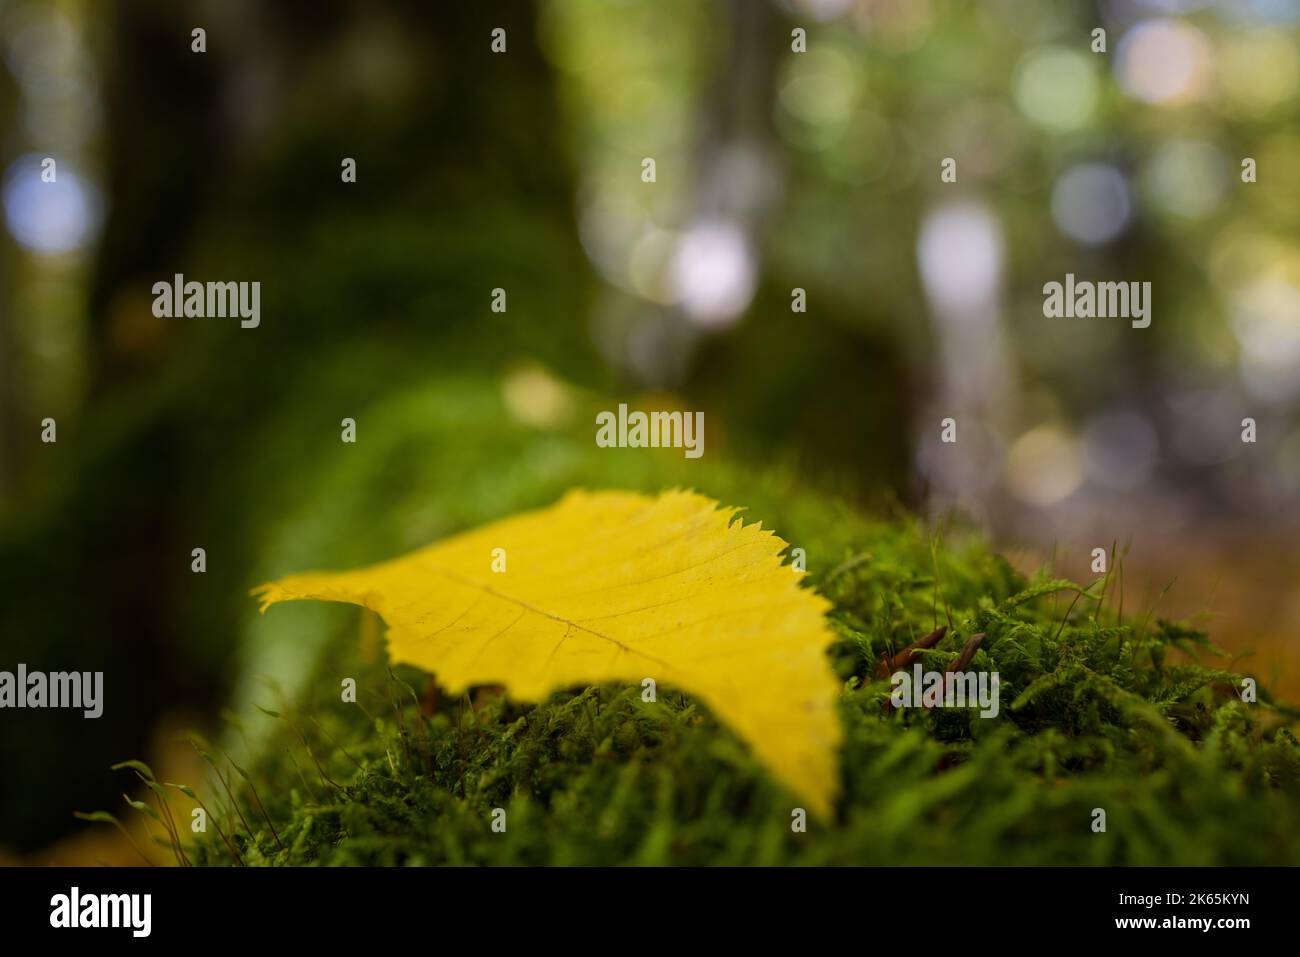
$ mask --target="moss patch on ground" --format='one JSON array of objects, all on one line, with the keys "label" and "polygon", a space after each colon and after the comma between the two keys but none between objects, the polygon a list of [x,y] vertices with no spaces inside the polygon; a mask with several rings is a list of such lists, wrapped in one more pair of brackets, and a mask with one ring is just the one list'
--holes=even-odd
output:
[{"label": "moss patch on ground", "polygon": [[[364,436],[355,448],[322,439],[310,448],[289,448],[231,488],[263,531],[256,564],[241,582],[208,575],[201,586],[240,596],[254,583],[308,568],[343,568],[393,556],[461,529],[555,500],[572,485],[658,490],[680,484],[734,505],[807,553],[809,583],[833,602],[833,665],[843,682],[842,786],[834,816],[792,831],[793,798],[702,703],[661,684],[656,702],[642,702],[640,685],[575,688],[537,704],[518,703],[487,687],[449,698],[419,670],[387,667],[379,620],[350,607],[295,602],[258,617],[249,598],[239,651],[247,679],[237,691],[224,734],[204,749],[214,764],[206,782],[189,782],[210,813],[208,832],[194,836],[180,819],[185,861],[203,865],[496,864],[1300,864],[1300,746],[1293,732],[1297,713],[1260,692],[1257,703],[1240,700],[1241,681],[1200,631],[1131,608],[1120,618],[1122,569],[1083,588],[1044,573],[1026,579],[972,535],[949,529],[941,537],[899,511],[853,507],[791,463],[731,464],[725,452],[687,463],[676,450],[597,450],[591,438],[599,399],[574,393],[572,416],[545,426],[519,421],[498,379],[413,379],[359,410]],[[888,708],[890,681],[876,676],[879,663],[941,624],[950,630],[921,660],[927,670],[944,670],[972,634],[986,634],[969,667],[1001,675],[1001,711],[987,720],[970,711]],[[340,681],[357,680],[356,704],[341,701]],[[714,419],[709,441],[725,444],[726,423]],[[492,831],[493,809],[505,809],[506,831]],[[1092,830],[1096,807],[1106,811],[1106,832]]]},{"label": "moss patch on ground", "polygon": [[[642,701],[640,686],[575,689],[533,707],[511,701],[487,687],[456,699],[442,698],[418,670],[388,670],[372,639],[333,641],[307,687],[337,690],[342,675],[358,679],[358,704],[343,704],[332,690],[296,704],[270,703],[265,718],[277,724],[261,760],[246,772],[258,795],[219,758],[242,807],[238,814],[219,800],[213,810],[227,834],[210,833],[187,853],[196,864],[302,864],[1295,864],[1300,810],[1300,745],[1287,725],[1295,715],[1268,702],[1242,703],[1239,677],[1207,663],[1174,663],[1174,657],[1215,658],[1203,634],[1168,621],[1117,622],[1112,611],[1113,579],[1083,590],[1068,582],[1024,578],[978,545],[938,549],[917,526],[884,524],[870,528],[855,550],[814,582],[835,603],[833,664],[843,679],[843,787],[834,820],[810,820],[806,834],[791,831],[793,799],[698,702],[667,688],[653,704]],[[928,670],[943,670],[971,633],[987,634],[970,667],[1001,674],[1002,712],[985,720],[968,711],[888,708],[889,681],[875,678],[877,663],[951,617],[953,629],[922,659]],[[493,808],[506,810],[506,832],[491,830]],[[1106,810],[1106,832],[1092,831],[1094,807]]]}]

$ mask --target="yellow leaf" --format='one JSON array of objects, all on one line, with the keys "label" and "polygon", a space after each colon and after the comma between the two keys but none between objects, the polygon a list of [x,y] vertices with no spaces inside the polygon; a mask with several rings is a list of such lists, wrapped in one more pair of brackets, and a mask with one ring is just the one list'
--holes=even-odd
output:
[{"label": "yellow leaf", "polygon": [[535,701],[560,688],[611,681],[641,682],[645,678],[686,691],[707,703],[715,715],[741,735],[780,780],[803,798],[814,813],[827,814],[837,787],[840,727],[835,709],[839,686],[825,654],[833,636],[825,621],[826,599],[798,585],[799,575],[778,559],[786,543],[757,524],[732,523],[735,513],[694,492],[672,491],[654,498],[634,493],[573,491],[552,507],[511,517],[387,562],[347,572],[292,575],[254,590],[265,608],[284,600],[317,599],[355,603],[374,610],[387,622],[391,660],[429,670],[453,693],[475,684],[501,684],[517,699]]}]

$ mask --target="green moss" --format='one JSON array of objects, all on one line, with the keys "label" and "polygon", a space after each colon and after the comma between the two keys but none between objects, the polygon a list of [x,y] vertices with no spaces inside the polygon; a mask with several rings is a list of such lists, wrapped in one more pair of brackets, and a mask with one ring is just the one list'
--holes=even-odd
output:
[{"label": "green moss", "polygon": [[[207,747],[239,808],[213,773],[193,786],[216,824],[184,849],[191,863],[304,864],[1113,864],[1300,864],[1300,747],[1290,729],[1297,714],[1268,701],[1245,705],[1203,634],[1179,624],[1116,616],[1122,571],[1083,590],[1045,574],[1027,580],[973,536],[952,530],[939,542],[915,520],[882,507],[865,512],[829,492],[826,476],[808,476],[781,462],[735,463],[725,450],[726,422],[709,421],[710,452],[690,462],[672,450],[603,450],[593,447],[592,409],[610,407],[578,394],[572,424],[537,430],[512,418],[496,378],[389,377],[388,389],[356,411],[361,441],[345,447],[331,434],[290,442],[303,408],[266,421],[267,466],[239,477],[230,490],[262,532],[255,566],[220,587],[231,596],[279,575],[313,567],[344,568],[398,554],[457,530],[553,501],[572,485],[656,490],[682,484],[746,511],[806,553],[811,584],[834,602],[832,664],[843,681],[842,788],[834,816],[793,834],[790,813],[798,803],[700,703],[661,684],[657,703],[642,702],[639,685],[572,689],[537,705],[519,704],[488,688],[434,702],[426,673],[386,667],[377,620],[345,606],[293,602],[260,617],[248,598],[238,652],[245,675],[220,746]],[[987,634],[970,667],[1001,674],[1001,713],[988,720],[962,710],[888,709],[889,683],[875,678],[877,662],[940,625],[951,631],[921,659],[931,670],[945,666],[974,632]],[[357,704],[340,701],[340,680],[357,680]],[[492,809],[506,809],[507,831],[491,831]],[[1093,810],[1106,810],[1107,832],[1092,832]]]},{"label": "green moss", "polygon": [[[1300,746],[1284,725],[1292,716],[1268,703],[1243,704],[1233,675],[1206,665],[1170,661],[1206,651],[1203,634],[1162,620],[1144,629],[1116,622],[1102,581],[1085,592],[1066,582],[1025,579],[977,544],[939,549],[907,522],[862,526],[859,549],[816,575],[816,586],[834,601],[834,666],[845,681],[842,792],[833,821],[810,820],[807,834],[791,832],[791,810],[797,803],[699,703],[666,688],[655,703],[642,702],[639,687],[609,686],[564,692],[537,706],[520,705],[487,688],[428,710],[427,675],[362,658],[363,643],[345,634],[330,644],[297,706],[278,712],[263,756],[249,771],[285,849],[280,851],[254,800],[241,798],[252,833],[228,810],[217,809],[248,864],[925,864],[948,863],[1153,864],[1298,863]],[[950,617],[954,628],[923,660],[938,669],[951,661],[969,634],[987,633],[972,667],[1001,673],[1003,708],[998,718],[982,720],[969,711],[888,709],[888,680],[863,680],[881,659]],[[229,849],[212,832],[187,854],[197,863],[230,864]],[[338,701],[339,675],[358,678],[358,705]],[[1092,808],[1107,811],[1107,831],[1092,833]],[[508,812],[505,833],[491,831],[492,808]]]}]

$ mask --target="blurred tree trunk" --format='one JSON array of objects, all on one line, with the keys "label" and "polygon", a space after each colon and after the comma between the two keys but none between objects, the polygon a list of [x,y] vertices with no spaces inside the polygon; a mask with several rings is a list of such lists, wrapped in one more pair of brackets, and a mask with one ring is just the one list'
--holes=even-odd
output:
[{"label": "blurred tree trunk", "polygon": [[[771,266],[759,269],[764,278],[746,318],[726,336],[705,341],[687,387],[723,412],[741,452],[762,459],[771,447],[793,446],[809,480],[824,481],[837,492],[867,497],[903,495],[907,485],[912,402],[905,359],[892,338],[867,331],[858,319],[863,307],[823,289],[806,289],[814,304],[806,315],[790,312],[790,290],[811,285],[803,277],[779,275]],[[779,227],[779,206],[784,185],[782,149],[773,128],[782,55],[791,55],[789,26],[772,4],[724,0],[729,35],[708,102],[701,139],[696,214],[699,218],[720,217],[741,225],[760,258],[766,231]]]},{"label": "blurred tree trunk", "polygon": [[[372,403],[417,356],[428,359],[423,375],[467,369],[470,354],[497,365],[502,337],[538,348],[560,367],[581,357],[583,262],[571,219],[572,181],[556,137],[559,126],[548,67],[537,48],[533,5],[321,0],[179,8],[160,0],[127,0],[102,7],[109,213],[91,289],[92,400],[74,429],[60,430],[61,474],[18,522],[0,529],[0,611],[14,660],[106,673],[109,699],[103,718],[65,728],[19,715],[0,724],[0,765],[26,784],[0,793],[0,840],[31,849],[70,828],[74,809],[119,807],[122,782],[106,770],[114,760],[144,756],[157,718],[175,707],[215,715],[231,678],[263,533],[258,507],[310,484],[309,454],[338,422],[332,406]],[[223,320],[159,320],[150,315],[151,285],[178,272],[199,280],[262,281],[262,325],[253,331]],[[508,282],[530,302],[510,326],[483,327],[488,290]],[[268,440],[262,431],[294,402],[329,412]],[[326,379],[320,369],[345,366],[362,338],[382,372]],[[289,464],[268,487],[258,466],[274,453]],[[490,30],[508,29],[509,55],[490,53]],[[207,548],[208,573],[190,574],[190,549]],[[358,158],[358,183],[340,183],[340,160]],[[190,52],[190,30],[207,29],[207,53]]]},{"label": "blurred tree trunk", "polygon": [[[7,229],[0,229],[0,503],[4,500],[13,487],[19,465],[18,458],[20,444],[18,437],[23,425],[24,408],[15,358],[16,350],[12,318],[14,278],[14,264],[17,248]],[[0,69],[0,129],[9,130],[16,126],[19,97],[18,86],[9,71]],[[0,171],[7,169],[15,157],[7,148],[0,156]]]},{"label": "blurred tree trunk", "polygon": [[111,5],[104,29],[103,98],[106,112],[105,189],[111,205],[100,244],[90,294],[91,397],[104,393],[130,371],[129,358],[115,348],[112,321],[122,315],[115,311],[115,295],[135,286],[146,296],[153,282],[171,275],[192,245],[193,233],[216,181],[226,173],[225,141],[219,108],[223,64],[229,56],[214,44],[206,55],[191,52],[191,16],[160,0],[119,0]]}]

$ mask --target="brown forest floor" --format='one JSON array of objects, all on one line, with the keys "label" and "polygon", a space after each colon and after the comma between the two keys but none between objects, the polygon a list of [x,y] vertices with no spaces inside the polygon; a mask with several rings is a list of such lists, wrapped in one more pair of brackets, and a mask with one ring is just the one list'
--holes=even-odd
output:
[{"label": "brown forest floor", "polygon": [[[1300,547],[1283,531],[1226,527],[1164,537],[1146,542],[1135,540],[1123,562],[1126,616],[1143,615],[1187,620],[1207,631],[1213,643],[1233,654],[1236,668],[1255,675],[1276,696],[1293,704],[1300,704]],[[1016,567],[1028,574],[1050,562],[1060,575],[1087,582],[1096,577],[1089,568],[1091,547],[1049,543],[1027,546],[1001,545],[1001,550]]]}]

